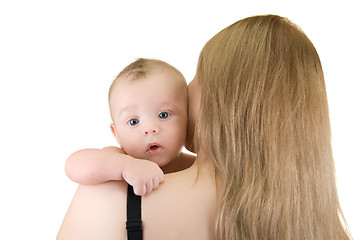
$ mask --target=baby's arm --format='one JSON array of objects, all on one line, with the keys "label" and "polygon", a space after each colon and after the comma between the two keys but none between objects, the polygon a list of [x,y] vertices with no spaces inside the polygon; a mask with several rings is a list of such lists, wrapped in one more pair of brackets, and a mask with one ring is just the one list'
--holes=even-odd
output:
[{"label": "baby's arm", "polygon": [[103,183],[104,182],[114,180],[124,180],[129,184],[133,186],[135,194],[140,195],[144,195],[157,188],[160,183],[164,180],[164,174],[157,164],[147,160],[137,159],[125,154],[124,150],[116,147],[107,147],[102,149],[86,149],[75,152],[66,160],[65,170],[68,177],[75,182],[86,185]]}]

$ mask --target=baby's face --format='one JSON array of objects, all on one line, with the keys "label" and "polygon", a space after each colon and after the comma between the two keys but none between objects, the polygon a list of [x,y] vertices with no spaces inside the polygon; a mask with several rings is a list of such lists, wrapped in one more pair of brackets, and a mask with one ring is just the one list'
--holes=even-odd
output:
[{"label": "baby's face", "polygon": [[126,153],[136,158],[151,160],[160,166],[164,166],[177,157],[181,151],[186,138],[187,120],[187,98],[182,85],[173,73],[166,69],[159,69],[142,79],[131,81],[127,79],[119,79],[119,81],[114,87],[110,99],[110,105],[112,113],[117,140]]}]

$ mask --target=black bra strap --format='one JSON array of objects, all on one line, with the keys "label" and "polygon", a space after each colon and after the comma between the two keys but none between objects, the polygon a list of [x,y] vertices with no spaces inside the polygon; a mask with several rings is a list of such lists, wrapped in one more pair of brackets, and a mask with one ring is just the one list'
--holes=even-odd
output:
[{"label": "black bra strap", "polygon": [[134,194],[133,187],[130,185],[128,185],[127,200],[127,220],[126,224],[127,234],[128,240],[142,240],[142,229],[141,210],[141,196],[138,196]]}]

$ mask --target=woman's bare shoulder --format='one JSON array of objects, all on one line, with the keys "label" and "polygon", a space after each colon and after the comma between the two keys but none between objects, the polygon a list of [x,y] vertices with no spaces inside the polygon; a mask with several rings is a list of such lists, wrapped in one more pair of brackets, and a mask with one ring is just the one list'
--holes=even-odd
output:
[{"label": "woman's bare shoulder", "polygon": [[[183,236],[184,232],[189,235],[181,239],[207,239],[214,227],[207,224],[212,221],[215,207],[215,185],[205,171],[198,171],[197,165],[193,164],[194,165],[183,171],[165,175],[165,180],[158,189],[147,195],[142,198],[142,214],[144,233],[147,239],[162,239],[163,236],[168,236],[168,239],[174,239],[173,234],[178,237]],[[58,235],[58,239],[64,239],[68,240],[75,239],[126,239],[126,228],[125,230],[126,216],[127,182],[122,181],[112,181],[101,184],[90,186],[80,185],[69,208]],[[206,224],[200,227],[200,223]]]},{"label": "woman's bare shoulder", "polygon": [[214,221],[216,206],[216,190],[214,182],[211,176],[204,170],[199,172],[196,162],[189,168],[182,171],[165,175],[165,181],[161,184],[159,188],[154,191],[147,196],[143,197],[143,207],[142,211],[143,215],[143,223],[144,233],[147,239],[211,239],[215,228]]},{"label": "woman's bare shoulder", "polygon": [[96,185],[79,185],[77,190],[69,207],[57,237],[58,240],[63,239],[69,240],[74,239],[126,239],[125,219],[126,207],[127,184],[122,181],[111,181]]}]

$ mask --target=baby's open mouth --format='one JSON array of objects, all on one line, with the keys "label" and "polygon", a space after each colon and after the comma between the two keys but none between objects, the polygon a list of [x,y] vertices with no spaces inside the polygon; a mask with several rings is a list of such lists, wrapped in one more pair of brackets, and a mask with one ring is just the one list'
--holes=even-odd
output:
[{"label": "baby's open mouth", "polygon": [[155,150],[159,148],[159,146],[157,145],[152,145],[151,147],[150,145],[150,150]]},{"label": "baby's open mouth", "polygon": [[163,148],[162,146],[156,143],[152,143],[148,145],[147,152],[148,153],[154,155],[152,154],[157,154],[161,153],[161,152]]}]

